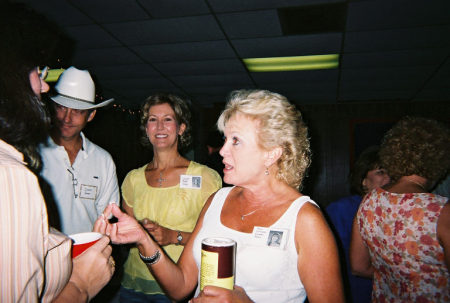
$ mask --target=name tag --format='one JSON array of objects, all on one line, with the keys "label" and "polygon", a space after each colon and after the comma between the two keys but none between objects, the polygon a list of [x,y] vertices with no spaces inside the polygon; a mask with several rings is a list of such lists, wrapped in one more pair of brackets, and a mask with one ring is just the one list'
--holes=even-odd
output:
[{"label": "name tag", "polygon": [[252,244],[256,246],[267,246],[283,250],[285,249],[288,237],[289,230],[287,229],[266,228],[264,227],[255,226],[252,233]]},{"label": "name tag", "polygon": [[202,183],[202,176],[184,175],[180,175],[180,188],[197,189],[201,189]]},{"label": "name tag", "polygon": [[95,200],[97,196],[97,186],[81,184],[80,193],[80,198],[84,199],[88,199]]}]

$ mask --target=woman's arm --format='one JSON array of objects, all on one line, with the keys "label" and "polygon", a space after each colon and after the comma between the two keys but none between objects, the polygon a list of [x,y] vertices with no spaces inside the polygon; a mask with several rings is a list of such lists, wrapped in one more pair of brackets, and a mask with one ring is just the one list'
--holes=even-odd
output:
[{"label": "woman's arm", "polygon": [[309,302],[345,302],[342,280],[337,247],[334,237],[321,212],[317,207],[307,202],[301,209],[297,217],[295,236],[295,240],[298,253],[298,272],[307,294]]},{"label": "woman's arm", "polygon": [[437,224],[437,234],[440,245],[443,247],[444,251],[445,262],[448,270],[450,271],[450,202],[447,203],[443,208],[439,217]]},{"label": "woman's arm", "polygon": [[[143,226],[152,236],[155,241],[161,246],[165,246],[170,244],[185,245],[188,241],[191,236],[192,232],[182,232],[177,230],[173,230],[160,225],[158,223],[145,219],[141,221]],[[178,241],[178,237],[179,233],[181,236],[181,241]]]},{"label": "woman's arm", "polygon": [[360,233],[359,228],[357,221],[358,216],[355,216],[353,222],[352,231],[352,235],[349,254],[350,256],[350,262],[352,273],[360,276],[372,278],[373,277],[374,269],[371,262],[370,257],[369,251],[362,238]]},{"label": "woman's arm", "polygon": [[203,217],[211,202],[213,196],[211,196],[205,205],[200,215],[195,228],[177,264],[176,264],[168,257],[165,254],[155,241],[153,241],[149,235],[139,223],[132,217],[124,213],[114,204],[109,205],[105,210],[104,217],[107,217],[111,213],[118,218],[118,222],[111,225],[105,219],[100,219],[96,224],[100,229],[109,234],[112,241],[119,244],[131,243],[135,243],[140,253],[144,256],[153,256],[159,250],[161,254],[159,261],[152,265],[148,265],[148,267],[168,296],[175,300],[180,300],[190,295],[197,285],[198,269],[193,256],[192,250],[194,240],[202,225]]}]

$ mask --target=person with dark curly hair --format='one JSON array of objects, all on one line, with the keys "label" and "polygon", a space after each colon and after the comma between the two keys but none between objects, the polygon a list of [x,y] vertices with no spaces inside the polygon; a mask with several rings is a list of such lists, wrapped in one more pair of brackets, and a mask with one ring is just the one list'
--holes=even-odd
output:
[{"label": "person with dark curly hair", "polygon": [[349,254],[352,226],[352,222],[364,195],[376,188],[381,187],[389,183],[390,179],[386,172],[381,166],[379,155],[379,146],[372,146],[367,148],[360,154],[353,167],[349,175],[350,190],[353,195],[344,197],[327,205],[326,211],[340,243],[343,254],[343,258],[342,262],[346,271],[346,288],[353,303],[359,303],[370,302],[371,298],[372,280],[366,278],[353,275],[350,268]]},{"label": "person with dark curly hair", "polygon": [[450,158],[448,154],[450,147],[450,131],[448,127],[434,120],[415,117],[406,117],[401,120],[384,136],[380,151],[381,166],[387,170],[392,182],[384,189],[379,188],[370,192],[361,204],[353,224],[352,238],[350,250],[351,267],[355,274],[373,278],[372,302],[450,302],[450,205],[448,198],[429,193],[430,189],[446,174],[450,166]]},{"label": "person with dark curly hair", "polygon": [[[204,165],[188,160],[181,155],[181,151],[187,148],[191,142],[191,114],[186,101],[178,95],[167,93],[159,93],[146,98],[141,111],[141,129],[144,135],[142,139],[142,144],[153,147],[153,160],[149,163],[128,173],[122,184],[123,208],[131,216],[140,221],[145,229],[164,250],[173,261],[177,262],[190,236],[202,208],[209,196],[220,188],[222,184],[221,179],[217,172]],[[141,260],[138,249],[133,247],[125,264],[124,273],[120,295],[121,300],[125,302],[171,302],[168,298],[164,296],[164,292]]]}]

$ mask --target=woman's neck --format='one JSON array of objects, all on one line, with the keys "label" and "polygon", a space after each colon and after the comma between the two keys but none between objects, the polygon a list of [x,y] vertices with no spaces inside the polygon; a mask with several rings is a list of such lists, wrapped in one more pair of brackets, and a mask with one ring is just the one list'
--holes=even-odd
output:
[{"label": "woman's neck", "polygon": [[154,156],[152,162],[152,167],[153,169],[164,170],[164,169],[172,167],[176,167],[180,165],[185,162],[185,159],[177,152],[179,151],[160,151],[158,152],[154,151]]},{"label": "woman's neck", "polygon": [[396,183],[389,188],[387,189],[390,191],[398,193],[427,193],[428,189],[427,185],[428,185],[427,179],[417,175],[413,174],[413,175],[401,177]]}]

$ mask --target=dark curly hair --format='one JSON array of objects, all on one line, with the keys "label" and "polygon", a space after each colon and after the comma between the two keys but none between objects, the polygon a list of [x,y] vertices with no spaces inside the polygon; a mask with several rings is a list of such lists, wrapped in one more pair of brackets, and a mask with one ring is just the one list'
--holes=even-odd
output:
[{"label": "dark curly hair", "polygon": [[36,170],[40,167],[40,159],[37,149],[37,145],[46,139],[49,125],[49,117],[43,103],[39,99],[32,90],[29,77],[31,71],[38,66],[51,64],[58,55],[60,44],[70,44],[69,39],[60,32],[54,24],[38,13],[21,4],[2,1],[0,5],[0,35],[2,39],[2,45],[0,49],[0,66],[1,70],[0,85],[0,138],[23,153],[26,161],[31,169]]},{"label": "dark curly hair", "polygon": [[362,196],[366,194],[366,190],[363,186],[363,181],[366,177],[368,172],[372,170],[381,168],[381,165],[379,157],[379,146],[372,146],[367,148],[361,153],[356,161],[352,170],[349,175],[350,187],[351,192]]},{"label": "dark curly hair", "polygon": [[437,121],[429,119],[417,117],[405,117],[398,122],[394,127],[387,132],[383,139],[379,153],[382,167],[386,169],[393,182],[398,181],[401,177],[415,174],[428,180],[428,185],[431,186],[441,178],[448,172],[450,165],[450,158],[448,154],[450,147],[450,131],[448,127]]},{"label": "dark curly hair", "polygon": [[190,145],[192,141],[191,128],[191,113],[188,104],[189,101],[185,99],[180,96],[170,93],[162,93],[157,93],[150,96],[145,100],[141,108],[140,127],[143,133],[143,135],[141,139],[141,143],[145,146],[151,146],[151,143],[150,143],[146,133],[146,127],[149,115],[149,111],[152,106],[162,104],[167,104],[171,107],[175,114],[175,119],[178,125],[185,124],[186,127],[185,130],[181,136],[179,136],[178,150],[186,150]]}]

